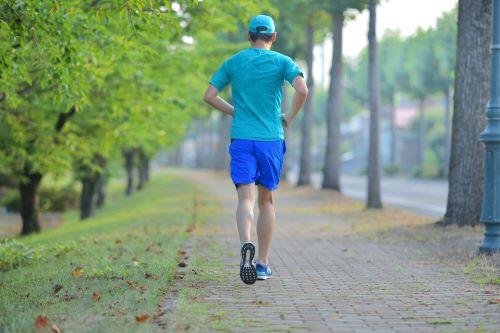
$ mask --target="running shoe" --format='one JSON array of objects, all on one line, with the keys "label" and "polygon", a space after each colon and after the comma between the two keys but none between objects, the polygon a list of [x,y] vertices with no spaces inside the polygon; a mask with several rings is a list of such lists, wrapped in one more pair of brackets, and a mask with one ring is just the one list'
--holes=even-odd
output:
[{"label": "running shoe", "polygon": [[270,267],[262,264],[261,263],[257,263],[256,265],[257,279],[260,280],[266,280],[272,277],[272,271]]},{"label": "running shoe", "polygon": [[257,278],[256,266],[254,261],[255,251],[255,247],[252,243],[248,242],[242,245],[241,252],[240,275],[242,281],[246,284],[250,285],[255,283]]}]

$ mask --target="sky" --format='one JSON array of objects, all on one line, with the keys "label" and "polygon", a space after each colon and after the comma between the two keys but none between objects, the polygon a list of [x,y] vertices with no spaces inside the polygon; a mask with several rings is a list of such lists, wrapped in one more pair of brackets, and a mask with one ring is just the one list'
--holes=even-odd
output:
[{"label": "sky", "polygon": [[[381,0],[380,4],[377,8],[377,37],[380,38],[386,30],[399,30],[403,36],[407,36],[411,35],[420,27],[427,28],[436,24],[437,18],[441,16],[443,12],[449,11],[457,4],[458,0]],[[343,39],[344,44],[343,49],[344,56],[351,57],[356,57],[359,52],[367,45],[368,13],[366,9],[363,13],[356,15],[354,20],[347,21],[344,26]],[[330,67],[332,46],[331,39],[326,39],[324,44],[315,48],[314,71],[316,80],[327,86],[328,82],[327,74]],[[326,56],[323,60],[322,54],[323,49]]]}]

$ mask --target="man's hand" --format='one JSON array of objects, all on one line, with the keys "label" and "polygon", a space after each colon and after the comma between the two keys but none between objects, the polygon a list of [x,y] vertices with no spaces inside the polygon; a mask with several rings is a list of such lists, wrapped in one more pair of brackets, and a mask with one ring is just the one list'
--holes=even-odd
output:
[{"label": "man's hand", "polygon": [[304,104],[306,100],[308,93],[308,89],[305,81],[303,77],[299,75],[295,78],[293,82],[293,86],[296,92],[294,98],[292,111],[287,119],[285,119],[286,126],[290,126],[293,120]]},{"label": "man's hand", "polygon": [[207,89],[203,97],[204,101],[216,109],[220,111],[229,115],[234,116],[234,107],[226,101],[220,97],[218,95],[219,91],[214,86],[210,84]]},{"label": "man's hand", "polygon": [[283,128],[287,128],[288,127],[288,123],[286,119],[286,114],[282,113],[281,116],[281,120]]}]

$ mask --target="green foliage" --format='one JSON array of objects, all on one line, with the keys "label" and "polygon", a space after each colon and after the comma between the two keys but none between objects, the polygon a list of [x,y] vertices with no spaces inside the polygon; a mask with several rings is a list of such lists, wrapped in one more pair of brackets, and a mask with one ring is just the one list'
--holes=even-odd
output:
[{"label": "green foliage", "polygon": [[[413,36],[402,38],[399,31],[386,31],[378,44],[379,62],[381,77],[381,86],[382,102],[388,104],[393,103],[396,93],[404,93],[421,100],[428,96],[438,92],[440,93],[451,87],[453,83],[456,47],[456,33],[457,7],[438,19],[437,27],[424,30],[420,29]],[[349,96],[363,104],[367,104],[368,64],[368,56],[367,47],[360,52],[357,58],[346,66],[346,87]]]},{"label": "green foliage", "polygon": [[408,77],[408,73],[405,72],[404,64],[406,60],[406,46],[398,31],[386,31],[379,45],[379,58],[381,78],[381,94],[383,103],[391,104],[395,103],[395,95],[401,88],[407,85]]},{"label": "green foliage", "polygon": [[40,260],[43,256],[43,250],[39,248],[35,249],[24,244],[18,242],[14,240],[7,240],[0,244],[0,270],[3,271],[10,270],[22,265],[26,265]]},{"label": "green foliage", "polygon": [[[44,186],[40,189],[40,207],[42,211],[62,212],[77,207],[79,195],[78,190],[74,184],[70,184],[62,187],[50,186],[52,187]],[[8,211],[13,212],[20,212],[21,206],[21,201],[19,192],[16,190],[9,190],[2,200],[2,205],[7,208]]]},{"label": "green foliage", "polygon": [[[201,110],[200,96],[206,83],[206,76],[198,75],[223,57],[222,52],[207,57],[207,50],[202,48],[212,41],[212,51],[222,44],[215,38],[206,38],[215,31],[219,33],[232,30],[242,21],[266,8],[266,1],[256,4],[251,1],[230,2],[185,0],[176,2],[177,7],[168,2],[140,1],[119,2],[71,1],[59,3],[41,0],[29,2],[2,0],[0,4],[1,39],[0,48],[2,70],[0,74],[0,87],[3,130],[0,135],[0,160],[6,171],[21,180],[24,171],[65,173],[75,159],[78,164],[95,165],[93,156],[97,153],[107,159],[119,156],[120,147],[140,147],[150,156],[162,147],[176,143],[186,131],[187,121]],[[55,129],[60,116],[73,108],[77,109],[62,129]],[[186,43],[186,36],[194,38],[194,43]]]},{"label": "green foliage", "polygon": [[422,101],[429,95],[436,91],[438,83],[436,74],[438,71],[438,62],[432,46],[435,42],[435,36],[432,30],[425,30],[419,29],[415,35],[408,40],[407,59],[405,63],[407,72],[410,73],[408,83],[407,92],[415,98]]},{"label": "green foliage", "polygon": [[[443,112],[439,109],[433,108],[426,111],[425,117],[426,139],[425,168],[415,168],[414,175],[419,177],[432,178],[443,177],[445,174],[445,170],[443,170],[445,155],[445,125],[443,119]],[[419,118],[415,118],[412,123],[411,127],[411,131],[415,137],[418,135]]]},{"label": "green foliage", "polygon": [[425,160],[423,166],[415,166],[412,172],[413,177],[430,178],[437,178],[441,176],[440,171],[441,166],[439,162],[440,162],[435,153],[431,150],[427,149],[425,152]]},{"label": "green foliage", "polygon": [[399,174],[400,173],[400,169],[399,166],[392,164],[388,165],[385,165],[383,169],[384,175],[389,176],[394,176]]},{"label": "green foliage", "polygon": [[62,243],[58,243],[47,246],[39,246],[35,247],[17,241],[13,239],[8,239],[1,243],[0,244],[0,271],[7,271],[22,266],[33,264],[43,260],[47,260],[53,257],[60,257],[65,255],[77,247],[77,243],[73,241]]},{"label": "green foliage", "polygon": [[457,28],[458,6],[456,6],[452,11],[445,13],[438,20],[436,29],[432,30],[435,37],[435,41],[433,47],[438,64],[438,89],[444,91],[450,88],[453,84],[456,56],[456,44]]}]

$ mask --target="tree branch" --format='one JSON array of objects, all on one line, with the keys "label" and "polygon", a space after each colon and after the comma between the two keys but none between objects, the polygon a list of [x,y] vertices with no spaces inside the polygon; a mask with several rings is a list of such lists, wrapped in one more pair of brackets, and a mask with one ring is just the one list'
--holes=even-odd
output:
[{"label": "tree branch", "polygon": [[65,124],[76,112],[76,108],[74,105],[69,111],[64,113],[60,113],[56,124],[55,127],[55,129],[57,132],[61,132]]}]

